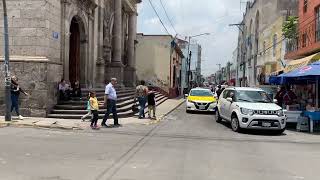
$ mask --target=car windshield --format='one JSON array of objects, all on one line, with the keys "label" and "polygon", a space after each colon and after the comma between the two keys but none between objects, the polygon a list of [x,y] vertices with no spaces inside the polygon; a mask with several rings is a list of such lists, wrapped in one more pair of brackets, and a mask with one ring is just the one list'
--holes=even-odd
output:
[{"label": "car windshield", "polygon": [[263,91],[237,91],[236,96],[237,101],[240,102],[245,102],[262,103],[270,103],[272,102],[267,93]]},{"label": "car windshield", "polygon": [[190,96],[213,96],[212,92],[208,90],[193,90],[190,92]]}]

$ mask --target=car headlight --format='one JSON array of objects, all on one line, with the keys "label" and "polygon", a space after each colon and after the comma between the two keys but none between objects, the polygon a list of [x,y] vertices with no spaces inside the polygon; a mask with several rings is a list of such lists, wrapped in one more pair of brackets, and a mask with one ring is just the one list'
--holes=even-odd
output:
[{"label": "car headlight", "polygon": [[254,111],[250,109],[245,108],[241,108],[241,113],[245,115],[250,115],[250,116],[254,115]]},{"label": "car headlight", "polygon": [[277,115],[280,117],[284,116],[284,111],[282,109],[277,111]]}]

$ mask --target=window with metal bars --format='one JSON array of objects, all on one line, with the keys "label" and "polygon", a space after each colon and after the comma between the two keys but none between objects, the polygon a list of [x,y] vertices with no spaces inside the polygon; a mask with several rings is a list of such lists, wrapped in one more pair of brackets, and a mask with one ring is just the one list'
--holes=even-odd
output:
[{"label": "window with metal bars", "polygon": [[305,32],[302,36],[302,47],[306,47],[307,41],[307,35]]},{"label": "window with metal bars", "polygon": [[304,0],[303,8],[303,12],[306,13],[308,8],[308,0]]},{"label": "window with metal bars", "polygon": [[315,17],[316,24],[316,28],[315,32],[316,42],[319,42],[320,40],[320,7],[319,5],[316,9],[316,19]]}]

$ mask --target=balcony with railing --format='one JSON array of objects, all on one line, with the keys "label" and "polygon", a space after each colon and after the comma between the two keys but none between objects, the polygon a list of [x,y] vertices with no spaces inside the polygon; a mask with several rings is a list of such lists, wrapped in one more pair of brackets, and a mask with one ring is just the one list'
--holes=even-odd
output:
[{"label": "balcony with railing", "polygon": [[314,53],[319,51],[320,49],[320,27],[319,22],[317,22],[315,18],[313,20],[303,24],[300,24],[299,30],[298,34],[296,38],[288,39],[286,41],[286,59],[297,59]]}]

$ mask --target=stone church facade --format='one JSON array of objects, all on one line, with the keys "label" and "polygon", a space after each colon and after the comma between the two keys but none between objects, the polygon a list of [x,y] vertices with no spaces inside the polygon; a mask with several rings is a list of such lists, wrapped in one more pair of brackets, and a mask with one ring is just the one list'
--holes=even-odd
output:
[{"label": "stone church facade", "polygon": [[[103,87],[106,81],[112,77],[118,78],[120,85],[131,86],[135,85],[135,48],[137,16],[137,6],[142,0],[39,0],[35,1],[31,0],[7,0],[9,26],[10,60],[10,69],[11,75],[16,75],[19,79],[21,85],[32,96],[28,97],[21,96],[21,110],[23,115],[30,116],[46,116],[47,114],[57,102],[57,86],[59,81],[63,78],[73,83],[78,80],[82,87],[88,88],[99,87]],[[4,86],[0,90],[0,103],[1,109],[4,109]],[[4,69],[2,64],[0,76],[0,83],[4,85]],[[1,42],[0,55],[4,55],[3,44]],[[3,16],[1,16],[0,28],[3,29]],[[3,42],[3,34],[0,34],[0,38]],[[0,60],[3,65],[3,56]]]}]

